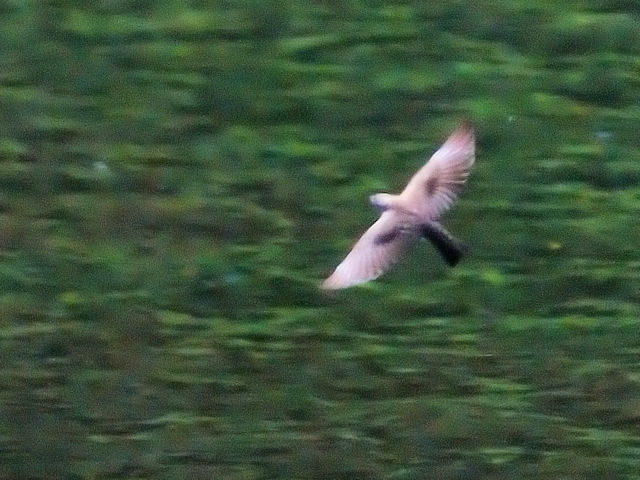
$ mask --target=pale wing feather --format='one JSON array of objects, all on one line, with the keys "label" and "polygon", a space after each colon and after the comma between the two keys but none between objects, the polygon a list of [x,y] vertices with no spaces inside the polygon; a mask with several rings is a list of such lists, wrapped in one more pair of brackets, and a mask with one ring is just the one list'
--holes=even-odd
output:
[{"label": "pale wing feather", "polygon": [[[350,252],[338,266],[330,277],[325,280],[322,286],[326,289],[335,289],[344,288],[366,282],[375,279],[390,268],[418,237],[417,229],[402,224],[408,220],[405,215],[388,209],[380,217],[361,237]],[[376,239],[401,227],[405,227],[388,242],[376,244]]]},{"label": "pale wing feather", "polygon": [[420,218],[428,220],[435,220],[454,203],[469,174],[475,158],[475,139],[473,128],[469,125],[463,125],[453,132],[443,145],[437,150],[426,164],[413,176],[400,196],[403,203],[408,206],[408,210],[417,214]]}]

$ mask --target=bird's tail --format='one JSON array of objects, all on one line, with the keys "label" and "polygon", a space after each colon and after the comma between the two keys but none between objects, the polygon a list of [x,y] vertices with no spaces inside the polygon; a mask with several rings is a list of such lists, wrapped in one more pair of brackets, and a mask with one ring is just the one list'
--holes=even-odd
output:
[{"label": "bird's tail", "polygon": [[455,266],[460,260],[464,254],[468,251],[468,247],[461,241],[453,237],[440,223],[433,221],[427,221],[421,225],[421,232],[424,237],[429,240],[432,244],[444,258],[447,263],[451,266]]}]

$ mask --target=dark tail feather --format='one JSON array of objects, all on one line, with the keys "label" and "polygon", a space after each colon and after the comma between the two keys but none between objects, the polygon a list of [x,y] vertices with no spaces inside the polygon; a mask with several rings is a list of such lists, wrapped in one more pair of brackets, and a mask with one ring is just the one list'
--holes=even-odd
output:
[{"label": "dark tail feather", "polygon": [[451,266],[455,266],[459,262],[462,257],[468,250],[467,246],[462,242],[456,239],[440,224],[436,222],[427,222],[421,225],[421,231],[423,236],[428,239],[444,258],[447,263]]}]

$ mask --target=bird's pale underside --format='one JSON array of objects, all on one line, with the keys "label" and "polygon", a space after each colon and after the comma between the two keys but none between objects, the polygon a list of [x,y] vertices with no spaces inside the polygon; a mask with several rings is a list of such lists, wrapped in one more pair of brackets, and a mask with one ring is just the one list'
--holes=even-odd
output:
[{"label": "bird's pale underside", "polygon": [[337,289],[349,287],[375,279],[390,268],[420,237],[426,237],[450,265],[455,265],[464,252],[464,244],[454,239],[438,221],[443,212],[451,207],[469,174],[475,158],[475,136],[471,124],[465,123],[456,129],[430,159],[410,180],[406,187],[399,195],[377,194],[370,197],[371,204],[383,211],[378,220],[361,236],[345,259],[340,263],[331,276],[322,283],[324,289]]}]

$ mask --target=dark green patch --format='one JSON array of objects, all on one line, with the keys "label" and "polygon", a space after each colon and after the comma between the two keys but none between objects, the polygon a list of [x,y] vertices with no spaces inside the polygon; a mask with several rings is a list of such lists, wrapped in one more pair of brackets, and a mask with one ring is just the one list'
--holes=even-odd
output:
[{"label": "dark green patch", "polygon": [[[633,2],[415,1],[106,1],[2,2],[0,38],[0,478],[441,479],[637,479],[640,466],[639,404],[640,263],[638,256],[640,182],[638,9]],[[477,163],[446,223],[473,251],[456,269],[446,269],[429,246],[420,245],[392,272],[367,286],[329,295],[317,285],[371,219],[367,196],[400,186],[466,116],[475,123],[478,138]]]}]

